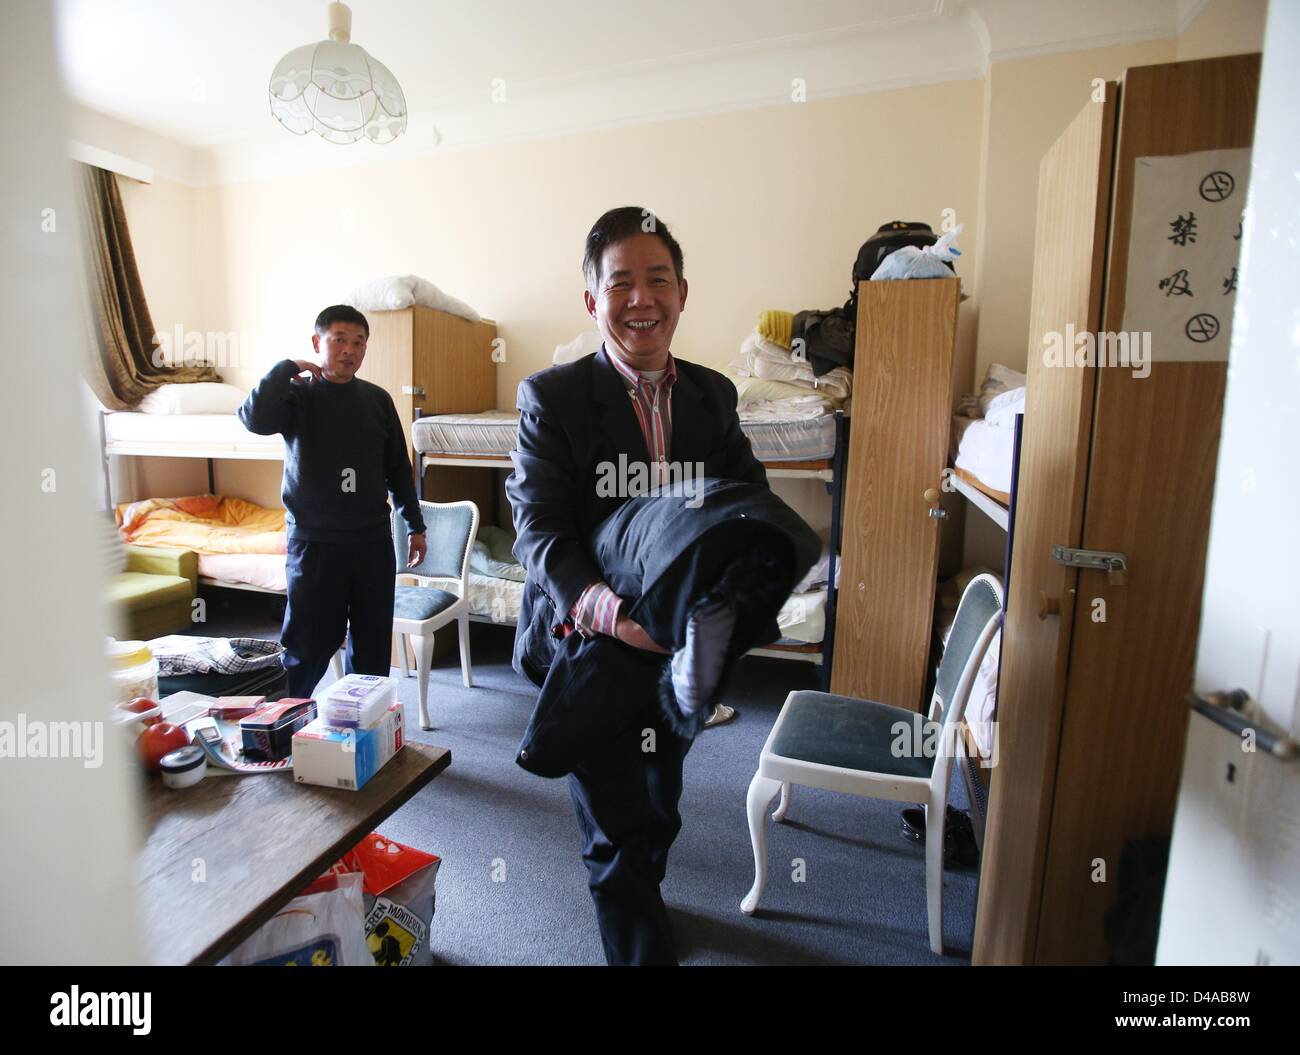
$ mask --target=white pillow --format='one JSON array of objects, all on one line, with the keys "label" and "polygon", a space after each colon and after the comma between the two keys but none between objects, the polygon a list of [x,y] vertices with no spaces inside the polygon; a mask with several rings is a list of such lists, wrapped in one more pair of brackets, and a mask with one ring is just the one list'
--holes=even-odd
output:
[{"label": "white pillow", "polygon": [[470,321],[479,321],[481,317],[475,310],[463,302],[442,292],[436,285],[418,276],[406,275],[385,277],[362,285],[352,291],[346,302],[361,311],[376,310],[401,310],[417,304],[464,318]]},{"label": "white pillow", "polygon": [[237,386],[218,382],[201,382],[184,384],[165,384],[144,398],[137,409],[142,413],[159,415],[234,414],[247,397],[247,393]]}]

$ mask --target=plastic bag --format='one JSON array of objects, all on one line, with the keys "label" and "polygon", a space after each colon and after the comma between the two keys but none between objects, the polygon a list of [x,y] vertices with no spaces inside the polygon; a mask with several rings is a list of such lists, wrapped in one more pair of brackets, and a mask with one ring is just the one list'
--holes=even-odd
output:
[{"label": "plastic bag", "polygon": [[339,860],[327,874],[364,878],[365,937],[374,964],[385,966],[427,966],[433,962],[428,937],[435,906],[435,882],[441,859],[386,838],[373,832]]},{"label": "plastic bag", "polygon": [[965,225],[957,225],[953,230],[942,235],[934,245],[923,247],[905,246],[886,256],[871,276],[872,280],[921,279],[930,278],[949,278],[954,274],[946,264],[962,254],[953,244]]},{"label": "plastic bag", "polygon": [[367,944],[363,891],[363,876],[359,873],[330,874],[317,880],[237,948],[225,962],[230,965],[305,966],[351,966],[374,965],[375,961]]}]

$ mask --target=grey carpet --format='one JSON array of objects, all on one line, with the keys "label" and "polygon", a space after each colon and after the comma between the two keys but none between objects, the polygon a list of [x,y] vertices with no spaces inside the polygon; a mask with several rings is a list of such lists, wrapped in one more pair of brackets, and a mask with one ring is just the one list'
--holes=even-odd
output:
[{"label": "grey carpet", "polygon": [[[703,732],[686,758],[682,832],[673,847],[663,888],[683,964],[921,964],[969,962],[977,881],[974,873],[945,872],[945,958],[928,951],[923,848],[899,836],[899,804],[797,787],[786,822],[768,822],[769,878],[755,917],[744,916],[738,905],[753,881],[753,861],[745,810],[746,791],[764,741],[790,689],[817,687],[815,668],[802,662],[749,658],[740,664],[725,700],[739,712],[733,723]],[[419,729],[416,679],[404,679],[399,688],[410,738],[451,748],[452,765],[380,827],[387,836],[442,857],[431,943],[437,961],[446,964],[600,964],[604,963],[567,783],[533,777],[514,764],[514,753],[532,707],[534,689],[508,665],[513,629],[474,623],[471,642],[475,688],[464,689],[455,651],[437,664],[430,677],[431,733]],[[259,600],[229,604],[202,632],[277,637],[276,616],[255,613]],[[951,802],[966,806],[959,779],[954,779]]]}]

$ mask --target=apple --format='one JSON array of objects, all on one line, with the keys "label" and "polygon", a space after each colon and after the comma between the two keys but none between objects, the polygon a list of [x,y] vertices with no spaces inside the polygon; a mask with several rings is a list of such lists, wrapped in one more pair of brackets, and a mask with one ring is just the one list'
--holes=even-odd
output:
[{"label": "apple", "polygon": [[158,710],[159,713],[143,719],[143,724],[148,727],[162,722],[159,704],[155,701],[147,697],[137,697],[129,703],[122,705],[123,710],[140,713]]},{"label": "apple", "polygon": [[172,723],[163,722],[148,726],[136,740],[136,749],[141,764],[151,771],[159,771],[161,758],[172,751],[189,744],[190,738],[185,729]]}]

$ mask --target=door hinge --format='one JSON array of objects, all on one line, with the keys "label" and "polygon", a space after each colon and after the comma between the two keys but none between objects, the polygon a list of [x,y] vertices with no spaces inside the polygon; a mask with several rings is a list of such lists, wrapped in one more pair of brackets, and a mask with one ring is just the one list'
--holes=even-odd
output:
[{"label": "door hinge", "polygon": [[1053,545],[1051,553],[1052,559],[1063,566],[1087,570],[1094,570],[1106,572],[1111,585],[1121,586],[1126,583],[1127,564],[1125,556],[1118,552],[1071,548],[1061,545]]}]

